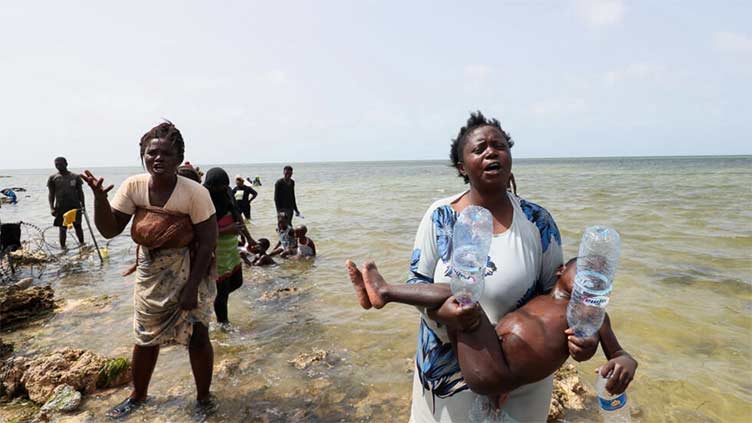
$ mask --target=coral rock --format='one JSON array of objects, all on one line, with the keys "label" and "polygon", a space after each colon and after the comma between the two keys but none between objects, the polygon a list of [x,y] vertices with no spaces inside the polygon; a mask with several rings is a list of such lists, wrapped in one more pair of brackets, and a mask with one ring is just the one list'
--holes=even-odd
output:
[{"label": "coral rock", "polygon": [[49,286],[37,286],[24,289],[20,289],[15,286],[10,286],[6,287],[0,287],[0,328],[6,328],[20,322],[36,317],[49,311],[54,307],[54,290]]},{"label": "coral rock", "polygon": [[573,364],[566,364],[555,372],[554,376],[552,400],[548,416],[548,422],[556,421],[564,416],[567,410],[581,410],[585,408],[585,404],[586,396],[592,394],[581,381],[576,368]]},{"label": "coral rock", "polygon": [[291,364],[296,368],[300,370],[305,369],[314,363],[326,360],[327,355],[327,351],[318,349],[313,351],[310,353],[305,353],[301,354],[293,360],[287,361]]},{"label": "coral rock", "polygon": [[90,394],[98,388],[104,388],[117,386],[130,382],[131,378],[130,366],[127,359],[108,359],[88,351],[77,349],[62,349],[45,356],[32,359],[17,357],[6,360],[0,372],[0,381],[3,385],[8,397],[12,398],[26,391],[31,400],[40,404],[46,402],[54,392],[55,388],[62,384],[70,385],[74,389],[85,394]]},{"label": "coral rock", "polygon": [[76,390],[71,386],[66,384],[63,384],[56,387],[53,392],[52,397],[42,406],[41,411],[46,412],[67,412],[75,410],[80,406],[82,396],[81,393]]}]

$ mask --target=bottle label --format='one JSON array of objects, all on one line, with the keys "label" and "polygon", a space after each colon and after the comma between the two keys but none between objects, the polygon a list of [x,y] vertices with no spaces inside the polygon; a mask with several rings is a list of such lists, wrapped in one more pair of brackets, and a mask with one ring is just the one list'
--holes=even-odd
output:
[{"label": "bottle label", "polygon": [[606,411],[614,411],[623,408],[627,403],[627,398],[626,393],[622,393],[622,394],[615,398],[611,399],[606,399],[598,397],[600,408]]},{"label": "bottle label", "polygon": [[587,296],[582,299],[584,305],[601,308],[605,308],[609,301],[609,296]]}]

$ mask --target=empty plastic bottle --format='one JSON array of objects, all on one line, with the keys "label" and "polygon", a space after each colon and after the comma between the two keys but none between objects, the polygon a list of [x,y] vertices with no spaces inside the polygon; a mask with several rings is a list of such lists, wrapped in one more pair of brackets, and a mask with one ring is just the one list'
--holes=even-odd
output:
[{"label": "empty plastic bottle", "polygon": [[620,236],[614,229],[603,226],[590,226],[584,231],[581,242],[577,262],[577,270],[570,300],[567,310],[567,318],[569,326],[574,329],[575,335],[579,337],[589,337],[596,333],[601,327],[605,314],[605,308],[608,303],[612,287],[613,278],[617,268],[620,251]]},{"label": "empty plastic bottle", "polygon": [[605,386],[608,380],[600,375],[600,369],[598,369],[595,385],[599,410],[603,418],[605,423],[627,423],[631,422],[631,417],[629,409],[627,405],[627,397],[626,392],[616,395],[612,395],[606,390]]},{"label": "empty plastic bottle", "polygon": [[459,215],[453,229],[452,248],[452,263],[451,286],[452,292],[459,302],[464,305],[472,304],[478,302],[483,291],[486,265],[493,233],[493,221],[491,213],[483,207],[477,206],[467,206]]}]

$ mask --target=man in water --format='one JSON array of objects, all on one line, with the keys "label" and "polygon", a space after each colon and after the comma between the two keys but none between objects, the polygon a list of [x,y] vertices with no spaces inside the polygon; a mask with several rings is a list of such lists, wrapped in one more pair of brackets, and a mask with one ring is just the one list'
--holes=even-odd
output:
[{"label": "man in water", "polygon": [[274,198],[276,209],[278,214],[283,213],[287,218],[288,224],[292,224],[293,211],[297,217],[301,215],[297,207],[294,188],[295,188],[295,181],[292,179],[293,169],[290,165],[284,166],[283,177],[275,182]]},{"label": "man in water", "polygon": [[[83,208],[84,202],[84,196],[82,188],[82,180],[80,176],[67,170],[67,160],[63,157],[58,157],[54,160],[54,164],[58,172],[50,176],[47,183],[49,193],[48,197],[51,213],[55,217],[53,225],[59,227],[59,239],[61,248],[66,249],[67,228],[63,224],[63,215],[70,210]],[[79,243],[83,244],[84,240],[83,231],[81,223],[81,214],[79,211],[73,224]]]}]

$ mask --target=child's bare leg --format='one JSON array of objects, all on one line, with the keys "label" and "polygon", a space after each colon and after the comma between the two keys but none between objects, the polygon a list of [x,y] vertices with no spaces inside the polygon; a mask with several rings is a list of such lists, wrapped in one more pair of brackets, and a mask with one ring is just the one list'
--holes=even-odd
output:
[{"label": "child's bare leg", "polygon": [[417,306],[432,308],[440,307],[448,297],[452,296],[451,290],[448,284],[390,284],[386,282],[380,274],[374,262],[367,262],[364,266],[362,273],[366,291],[371,304],[374,308],[379,309],[390,302],[395,302]]},{"label": "child's bare leg", "polygon": [[356,266],[351,260],[346,260],[346,267],[360,305],[365,309],[369,309],[373,306],[370,301],[364,284],[363,277],[360,271]]}]

